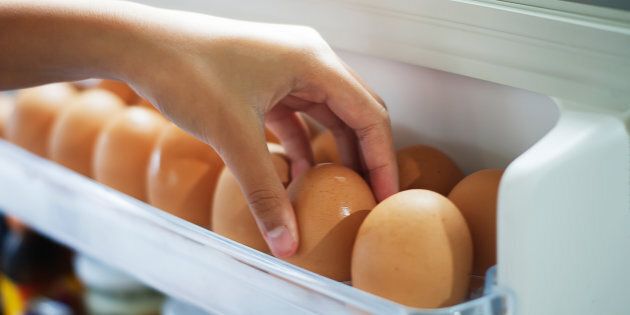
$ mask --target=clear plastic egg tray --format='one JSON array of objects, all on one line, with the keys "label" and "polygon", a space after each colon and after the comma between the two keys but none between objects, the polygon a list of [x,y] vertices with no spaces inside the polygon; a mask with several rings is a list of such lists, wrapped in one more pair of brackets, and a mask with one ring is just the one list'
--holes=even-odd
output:
[{"label": "clear plastic egg tray", "polygon": [[332,314],[465,314],[491,315],[506,314],[511,302],[509,294],[493,287],[494,271],[489,271],[484,296],[449,308],[426,310],[409,308],[364,292],[299,268],[231,241],[102,185],[54,163],[36,156],[7,142],[0,140],[0,209],[8,214],[14,215],[41,232],[81,252],[122,270],[160,291],[212,313],[249,314],[296,314],[309,313]]}]

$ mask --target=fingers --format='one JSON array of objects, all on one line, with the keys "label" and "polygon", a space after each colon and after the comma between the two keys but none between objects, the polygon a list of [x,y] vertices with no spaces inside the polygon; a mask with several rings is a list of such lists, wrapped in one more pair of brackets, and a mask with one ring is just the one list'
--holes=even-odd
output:
[{"label": "fingers", "polygon": [[282,105],[289,107],[294,110],[300,111],[314,119],[332,132],[335,138],[337,147],[343,164],[359,172],[361,171],[360,162],[358,155],[356,136],[353,131],[342,121],[324,104],[313,103],[293,96],[288,96],[282,101]]},{"label": "fingers", "polygon": [[336,141],[336,145],[342,161],[345,166],[349,167],[358,172],[362,170],[360,162],[356,136],[353,131],[342,121],[325,105],[318,105],[307,109],[304,112],[319,122],[332,132]]},{"label": "fingers", "polygon": [[340,59],[340,61],[344,67],[361,86],[368,91],[372,97],[386,109],[387,109],[387,107],[384,101],[360,76],[356,73],[354,69],[347,65],[344,61]]},{"label": "fingers", "polygon": [[291,162],[291,168],[292,178],[296,177],[308,170],[313,163],[313,156],[308,135],[306,131],[306,127],[302,120],[300,120],[294,111],[282,105],[277,105],[265,116],[266,125],[279,139],[286,152],[288,157]]},{"label": "fingers", "polygon": [[365,168],[375,195],[379,201],[384,199],[398,191],[398,177],[390,124],[388,113],[384,106],[376,100],[350,72],[346,71],[331,72],[329,77],[323,83],[329,97],[327,103],[333,113],[354,130],[358,140],[361,155],[365,164]]},{"label": "fingers", "polygon": [[285,189],[279,179],[268,151],[264,136],[264,130],[258,115],[247,106],[241,106],[247,110],[229,114],[222,118],[225,123],[225,128],[211,136],[210,141],[221,155],[226,164],[235,175],[246,198],[256,222],[273,254],[278,257],[289,257],[296,251],[298,244],[298,236],[294,213]]}]

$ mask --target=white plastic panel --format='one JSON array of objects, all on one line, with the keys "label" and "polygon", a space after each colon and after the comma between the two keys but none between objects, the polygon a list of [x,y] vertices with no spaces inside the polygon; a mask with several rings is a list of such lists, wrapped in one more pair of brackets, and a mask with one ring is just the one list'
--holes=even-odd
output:
[{"label": "white plastic panel", "polygon": [[630,265],[630,142],[628,113],[619,115],[597,112],[565,103],[558,125],[542,140],[511,164],[504,175],[499,192],[498,246],[499,283],[513,290],[517,297],[517,315],[591,314],[624,315],[630,313],[628,304],[630,276],[628,269]]},{"label": "white plastic panel", "polygon": [[266,22],[308,25],[318,30],[333,47],[423,66],[517,87],[547,95],[601,107],[629,109],[630,83],[630,27],[628,23],[630,13],[624,12],[620,15],[596,14],[597,18],[584,15],[545,9],[549,2],[562,2],[566,1],[531,0],[526,2],[545,2],[545,5],[518,5],[508,1],[486,0],[318,0],[241,0],[237,1],[215,0],[135,0],[142,3],[160,7],[192,11],[236,19]]},{"label": "white plastic panel", "polygon": [[367,81],[386,102],[391,116],[396,147],[400,147],[421,143],[433,145],[445,151],[466,173],[485,168],[503,168],[547,133],[558,119],[558,107],[549,97],[518,89],[440,71],[348,52],[339,51],[340,56]]}]

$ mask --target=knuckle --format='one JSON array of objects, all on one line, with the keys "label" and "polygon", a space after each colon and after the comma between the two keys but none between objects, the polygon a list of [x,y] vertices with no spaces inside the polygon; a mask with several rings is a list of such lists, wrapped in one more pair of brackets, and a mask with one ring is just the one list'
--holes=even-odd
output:
[{"label": "knuckle", "polygon": [[273,218],[276,214],[276,210],[280,207],[281,203],[280,195],[276,192],[272,190],[268,189],[259,189],[251,192],[247,195],[248,202],[253,212],[260,220],[265,221]]},{"label": "knuckle", "polygon": [[303,44],[302,52],[309,58],[321,59],[325,59],[331,55],[332,49],[317,30],[311,27],[305,26],[301,26],[301,31],[299,35]]},{"label": "knuckle", "polygon": [[306,35],[310,36],[314,38],[321,38],[321,36],[319,32],[314,28],[309,26],[298,26],[302,31]]},{"label": "knuckle", "polygon": [[377,94],[375,97],[378,103],[384,108],[387,113],[388,116],[390,114],[386,111],[388,111],[388,107],[384,100],[379,96]]},{"label": "knuckle", "polygon": [[377,117],[378,121],[377,124],[386,125],[388,125],[390,120],[389,113],[383,102],[383,104],[382,105],[377,112]]},{"label": "knuckle", "polygon": [[358,136],[359,141],[363,142],[364,141],[370,140],[375,137],[378,133],[379,125],[378,123],[372,123],[356,130],[357,138]]},{"label": "knuckle", "polygon": [[371,122],[364,126],[355,130],[357,136],[360,141],[379,141],[383,140],[386,136],[386,130],[389,129],[390,124],[390,120],[389,115],[386,109],[381,106],[372,118],[371,116]]},{"label": "knuckle", "polygon": [[389,125],[389,114],[385,108],[381,107],[370,120],[372,122],[356,130],[357,136],[360,140],[367,140],[375,138],[379,138],[383,135],[384,131]]},{"label": "knuckle", "polygon": [[373,174],[382,170],[386,170],[390,165],[385,163],[381,164],[379,164],[371,166],[368,166],[368,172],[371,174]]}]

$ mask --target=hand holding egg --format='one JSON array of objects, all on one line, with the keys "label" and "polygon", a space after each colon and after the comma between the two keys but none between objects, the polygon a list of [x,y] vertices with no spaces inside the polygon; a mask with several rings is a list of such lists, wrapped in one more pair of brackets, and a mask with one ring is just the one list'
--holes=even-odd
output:
[{"label": "hand holding egg", "polygon": [[[104,81],[101,86],[115,92],[127,102],[140,102],[135,93],[155,106],[178,126],[214,148],[237,178],[259,226],[274,255],[285,257],[293,254],[298,248],[298,233],[294,214],[285,189],[278,178],[267,149],[263,126],[266,122],[285,148],[292,165],[292,175],[299,175],[313,164],[308,135],[296,112],[304,112],[332,131],[340,149],[341,160],[348,166],[367,175],[376,197],[380,201],[398,190],[396,166],[388,114],[381,100],[336,54],[315,30],[301,26],[258,23],[234,20],[193,13],[156,8],[125,1],[100,2],[30,2],[0,6],[15,23],[6,23],[0,46],[10,48],[0,60],[0,88],[14,88],[58,81],[78,80],[99,77],[131,83],[132,91],[114,81]],[[46,148],[40,144],[39,154],[45,154]]]},{"label": "hand holding egg", "polygon": [[[292,176],[297,176],[309,168],[313,161],[308,135],[296,112],[304,112],[332,131],[336,142],[340,145],[340,160],[348,166],[365,174],[369,180],[376,199],[381,200],[397,191],[397,172],[387,111],[379,99],[336,55],[314,30],[302,27],[253,23],[209,18],[202,15],[163,10],[158,10],[152,16],[161,23],[149,19],[149,25],[155,25],[156,32],[145,34],[140,42],[146,44],[142,51],[158,51],[155,56],[149,54],[142,57],[142,63],[159,64],[150,76],[143,71],[129,72],[127,78],[137,92],[156,106],[166,116],[183,129],[210,145],[217,151],[238,180],[257,223],[275,256],[285,257],[292,255],[298,248],[298,231],[293,210],[284,187],[278,178],[266,146],[264,123],[275,134],[285,149],[292,168]],[[185,80],[165,80],[177,73],[186,73]],[[180,53],[182,47],[188,47],[186,56]]]},{"label": "hand holding egg", "polygon": [[[496,213],[496,196],[500,173],[473,174],[458,184],[464,173],[444,153],[427,146],[408,147],[394,154],[388,113],[381,99],[337,56],[316,31],[306,27],[245,22],[115,1],[88,3],[70,2],[26,3],[15,8],[0,4],[10,18],[29,23],[6,23],[0,43],[9,58],[0,58],[0,88],[13,88],[58,81],[105,77],[98,87],[111,92],[86,91],[78,96],[75,88],[67,84],[52,84],[21,91],[4,132],[5,137],[40,156],[45,156],[134,197],[203,226],[213,225],[220,234],[281,257],[302,267],[340,281],[353,280],[354,286],[411,306],[436,307],[454,304],[466,296],[471,269],[477,276],[495,261],[493,223]],[[311,141],[299,112],[304,113],[328,129]],[[286,150],[281,154],[268,147],[266,142],[280,142]],[[217,178],[222,165],[217,154],[228,165]],[[346,165],[311,165],[323,161]],[[0,136],[3,119],[4,111],[0,113]],[[176,123],[169,126],[162,115]],[[214,184],[219,186],[213,200]],[[396,194],[399,185],[406,191]]]}]

